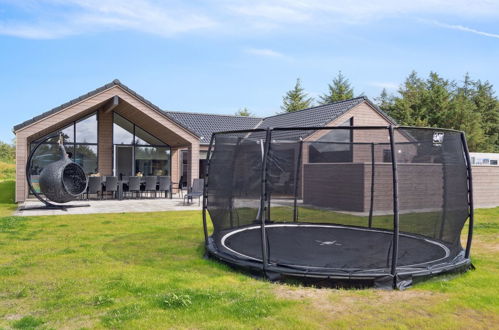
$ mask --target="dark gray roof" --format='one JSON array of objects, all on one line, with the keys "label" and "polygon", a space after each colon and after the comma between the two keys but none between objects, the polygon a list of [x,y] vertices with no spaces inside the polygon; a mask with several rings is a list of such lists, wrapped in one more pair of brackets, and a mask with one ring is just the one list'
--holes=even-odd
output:
[{"label": "dark gray roof", "polygon": [[[295,127],[320,127],[324,126],[331,121],[337,118],[360,103],[365,102],[369,104],[377,111],[389,121],[394,124],[396,122],[375,105],[365,96],[361,96],[355,98],[322,105],[306,109],[290,113],[286,113],[264,118],[264,119],[258,128]],[[282,131],[273,133],[273,135],[281,139],[295,139],[299,137],[304,137],[314,132],[312,131]]]},{"label": "dark gray roof", "polygon": [[210,114],[183,112],[164,111],[165,114],[181,125],[196,133],[201,139],[201,144],[208,144],[213,133],[223,131],[253,129],[262,121],[262,118],[241,116]]},{"label": "dark gray roof", "polygon": [[353,107],[361,103],[365,100],[364,97],[357,97],[352,99],[318,106],[294,112],[280,114],[265,118],[258,128],[279,127],[295,127],[299,126],[308,127],[318,127],[323,126],[341,115]]},{"label": "dark gray roof", "polygon": [[368,99],[369,98],[363,96],[351,99],[318,106],[291,113],[280,114],[264,118],[211,114],[170,111],[164,111],[116,79],[111,82],[35,117],[15,126],[12,130],[16,131],[47,116],[57,112],[69,106],[101,92],[114,86],[119,86],[123,89],[151,107],[163,115],[171,119],[184,128],[200,138],[202,144],[208,144],[213,133],[217,132],[233,130],[241,130],[257,128],[280,127],[296,127],[300,126],[305,127],[320,127],[335,119],[353,107],[365,101],[375,109],[390,122],[397,123]]}]

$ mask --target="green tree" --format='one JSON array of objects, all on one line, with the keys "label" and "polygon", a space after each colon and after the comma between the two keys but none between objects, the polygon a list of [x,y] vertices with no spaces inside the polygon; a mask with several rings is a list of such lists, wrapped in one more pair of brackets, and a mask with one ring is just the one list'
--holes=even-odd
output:
[{"label": "green tree", "polygon": [[11,163],[11,162],[15,161],[15,146],[12,144],[5,143],[0,141],[0,161],[7,162]]},{"label": "green tree", "polygon": [[386,108],[384,110],[398,122],[405,125],[424,126],[428,126],[428,120],[425,115],[426,111],[423,104],[423,99],[426,92],[426,89],[424,80],[418,77],[417,72],[412,71],[398,90],[398,96],[393,97],[389,105],[385,105]]},{"label": "green tree", "polygon": [[499,152],[499,101],[494,95],[495,93],[492,85],[488,81],[482,82],[479,80],[474,83],[475,89],[471,100],[475,103],[477,111],[480,112],[485,137],[484,146],[481,151],[494,152]]},{"label": "green tree", "polygon": [[313,98],[309,97],[307,93],[305,92],[304,88],[302,88],[300,79],[298,78],[295,85],[293,89],[287,92],[283,99],[283,103],[281,106],[281,110],[284,112],[293,112],[309,108],[313,105]]},{"label": "green tree", "polygon": [[333,79],[332,84],[328,84],[328,92],[320,96],[320,104],[326,104],[334,102],[339,101],[350,99],[354,97],[354,93],[353,89],[350,84],[349,80],[343,75],[341,71],[339,71],[337,76]]},{"label": "green tree", "polygon": [[439,127],[461,130],[466,133],[470,150],[475,151],[499,151],[499,103],[494,94],[493,86],[489,82],[473,81],[467,73],[462,82],[458,83],[443,78],[434,72],[430,73],[427,79],[421,79],[414,70],[406,79],[395,97],[388,97],[384,92],[377,101],[381,108],[403,125]]},{"label": "green tree", "polygon": [[246,116],[244,117],[252,116],[252,114],[249,110],[248,108],[244,107],[239,109],[238,108],[238,112],[237,110],[235,114],[237,116]]},{"label": "green tree", "polygon": [[385,87],[383,89],[379,96],[374,98],[375,103],[379,106],[378,107],[385,111],[389,111],[393,101],[393,96],[389,94]]}]

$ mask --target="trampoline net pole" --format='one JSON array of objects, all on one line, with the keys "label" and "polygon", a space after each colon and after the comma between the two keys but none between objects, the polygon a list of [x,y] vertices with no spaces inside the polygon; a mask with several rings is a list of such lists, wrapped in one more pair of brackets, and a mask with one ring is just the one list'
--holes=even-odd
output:
[{"label": "trampoline net pole", "polygon": [[371,228],[372,226],[373,211],[374,203],[374,194],[375,166],[375,144],[371,142],[371,177],[370,198],[370,207],[369,212],[368,227]]},{"label": "trampoline net pole", "polygon": [[[207,154],[207,162],[206,166],[204,179],[203,196],[203,206],[202,213],[203,223],[203,227],[205,239],[205,245],[208,245],[208,238],[207,221],[206,217],[208,198],[208,182],[210,163],[210,159],[212,151],[213,145],[213,143],[215,139],[216,133],[214,133],[211,138]],[[172,193],[170,190],[170,194]]]},{"label": "trampoline net pole", "polygon": [[399,237],[399,211],[398,188],[397,161],[396,157],[394,135],[394,128],[390,125],[388,130],[389,134],[392,163],[393,187],[393,233],[392,254],[391,273],[393,277],[393,287],[396,288],[397,280],[396,276],[397,272],[397,266],[399,243],[398,245]]},{"label": "trampoline net pole", "polygon": [[231,181],[229,199],[229,220],[231,228],[235,227],[234,226],[234,188],[235,174],[234,176],[235,170],[235,165],[238,154],[238,152],[240,148],[240,143],[243,139],[240,137],[238,137],[235,147],[232,160],[231,166],[232,172],[231,177]]},{"label": "trampoline net pole", "polygon": [[266,135],[264,151],[262,162],[261,188],[259,221],[260,219],[261,229],[262,259],[263,271],[266,272],[268,260],[267,239],[266,234],[265,223],[268,219],[267,218],[267,213],[265,209],[268,196],[267,195],[267,170],[268,156],[270,148],[272,131],[269,127],[266,131]]},{"label": "trampoline net pole", "polygon": [[465,258],[470,258],[470,253],[473,233],[474,217],[474,208],[473,195],[472,174],[471,161],[468,147],[466,139],[464,132],[462,132],[461,135],[462,144],[466,162],[467,172],[468,194],[469,220],[469,224],[467,241],[465,253]]},{"label": "trampoline net pole", "polygon": [[298,220],[298,210],[297,206],[298,192],[298,188],[300,180],[299,176],[301,172],[300,169],[301,168],[302,156],[303,141],[301,138],[300,141],[298,149],[297,161],[295,165],[294,180],[294,194],[293,215],[293,222],[297,222]]}]

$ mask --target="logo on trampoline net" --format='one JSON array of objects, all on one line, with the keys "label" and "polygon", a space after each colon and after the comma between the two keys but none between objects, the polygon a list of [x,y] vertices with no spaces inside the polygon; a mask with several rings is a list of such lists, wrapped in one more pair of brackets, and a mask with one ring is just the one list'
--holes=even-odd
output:
[{"label": "logo on trampoline net", "polygon": [[324,246],[340,246],[343,245],[339,243],[335,240],[336,241],[323,241],[317,240],[315,241],[319,243],[319,245]]},{"label": "logo on trampoline net", "polygon": [[436,146],[441,146],[441,145],[443,142],[444,137],[444,133],[442,132],[434,132],[433,135],[433,145]]}]

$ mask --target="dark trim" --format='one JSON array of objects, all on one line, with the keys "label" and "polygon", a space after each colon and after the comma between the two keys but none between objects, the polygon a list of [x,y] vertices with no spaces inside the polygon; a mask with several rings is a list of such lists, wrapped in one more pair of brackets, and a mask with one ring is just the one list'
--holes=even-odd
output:
[{"label": "dark trim", "polygon": [[398,183],[397,162],[395,149],[394,132],[394,127],[389,125],[389,134],[391,150],[392,164],[393,186],[393,238],[392,251],[391,274],[393,277],[393,288],[396,288],[397,284],[397,267],[399,244],[398,245],[399,237],[399,211],[398,188]]},{"label": "dark trim", "polygon": [[250,133],[261,132],[265,132],[269,129],[257,128],[255,129],[238,130],[222,131],[214,133],[216,134],[223,134],[240,133]]},{"label": "dark trim", "polygon": [[423,129],[432,130],[436,131],[436,130],[441,131],[445,131],[452,132],[461,133],[463,132],[458,130],[446,128],[425,127],[415,126],[394,126],[394,128],[401,129]]},{"label": "dark trim", "polygon": [[462,142],[463,150],[465,156],[467,171],[468,196],[469,216],[469,224],[467,240],[465,254],[465,258],[470,258],[471,242],[472,244],[474,221],[474,203],[473,196],[472,169],[469,151],[466,139],[464,132],[461,132],[461,138]]},{"label": "dark trim", "polygon": [[310,127],[304,126],[306,127],[278,127],[272,128],[272,130],[277,131],[302,130],[300,131],[315,130],[343,130],[347,129],[358,130],[379,130],[383,129],[385,130],[389,128],[391,126],[314,126],[308,126]]}]

